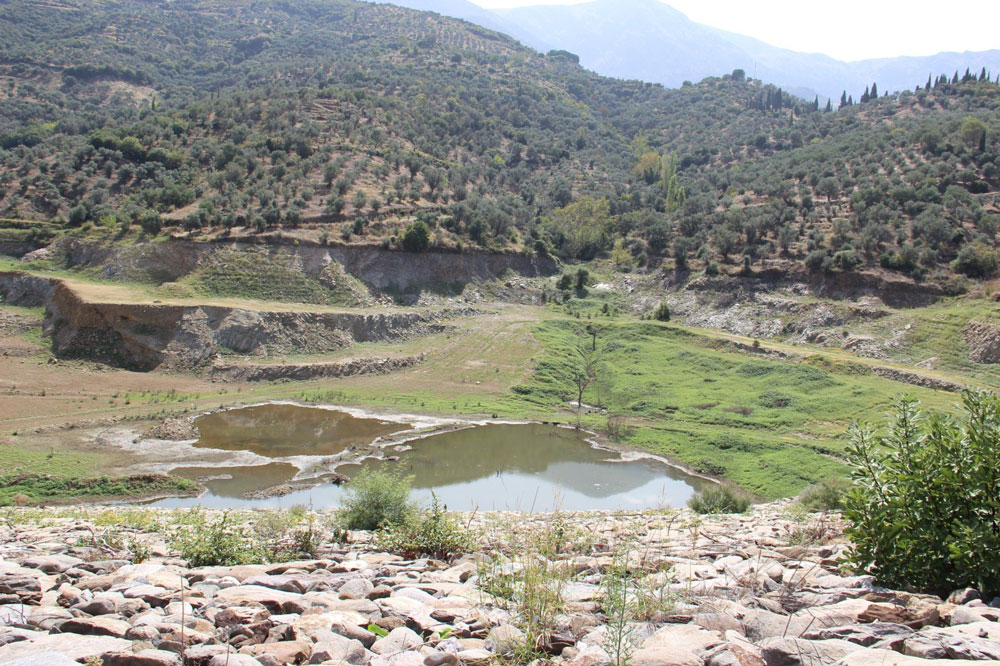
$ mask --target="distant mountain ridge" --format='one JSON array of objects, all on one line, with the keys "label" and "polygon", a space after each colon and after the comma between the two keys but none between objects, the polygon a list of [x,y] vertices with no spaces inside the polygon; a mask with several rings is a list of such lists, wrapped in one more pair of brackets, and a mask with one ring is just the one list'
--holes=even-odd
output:
[{"label": "distant mountain ridge", "polygon": [[984,66],[995,78],[1000,69],[1000,49],[981,52],[941,53],[932,56],[887,58],[844,62],[822,54],[809,54],[775,47],[757,39],[696,23],[674,8],[657,0],[601,0],[573,5],[542,5],[490,11],[465,0],[397,0],[394,4],[459,18],[505,33],[538,50],[564,49],[579,55],[583,66],[605,76],[656,82],[672,87],[743,68],[749,76],[781,86],[805,99],[817,95],[838,100],[843,90],[856,98],[875,81],[884,93],[907,89],[925,81],[928,75],[963,73],[967,67],[979,72]]}]

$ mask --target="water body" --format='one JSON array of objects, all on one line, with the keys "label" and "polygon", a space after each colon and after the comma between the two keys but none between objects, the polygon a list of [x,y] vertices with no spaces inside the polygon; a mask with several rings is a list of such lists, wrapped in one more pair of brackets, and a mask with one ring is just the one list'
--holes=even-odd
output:
[{"label": "water body", "polygon": [[[654,459],[623,460],[618,453],[596,448],[578,431],[554,426],[497,424],[477,426],[430,435],[384,449],[383,454],[398,460],[370,460],[338,466],[337,471],[351,478],[364,468],[397,469],[413,477],[414,494],[419,500],[429,503],[432,491],[450,510],[520,510],[524,511],[640,509],[684,505],[688,498],[707,483]],[[285,457],[284,461],[249,467],[201,467],[177,468],[174,473],[199,480],[209,489],[202,497],[168,499],[155,503],[160,506],[202,506],[219,508],[288,507],[301,504],[323,509],[338,506],[344,489],[325,481],[316,487],[297,490],[280,498],[248,499],[243,495],[291,481],[298,469]],[[224,443],[227,451],[252,446],[288,457],[291,450],[303,452],[299,455],[315,455],[316,446],[332,446],[328,429],[286,423],[285,432],[322,432],[322,444],[310,444],[310,440],[283,441],[280,420],[267,429],[270,444],[263,446],[253,424],[254,413],[235,416],[229,411],[229,420],[214,419],[210,422],[213,441]],[[233,440],[226,440],[224,423],[240,423]],[[400,427],[376,419],[365,428]],[[319,411],[355,418],[340,412],[299,407],[298,410]],[[270,419],[275,413],[265,410],[258,413]],[[200,445],[208,446],[204,431]]]},{"label": "water body", "polygon": [[411,429],[409,424],[378,419],[357,417],[342,411],[287,404],[266,404],[214,413],[197,418],[194,423],[201,436],[194,446],[232,451],[249,451],[268,458],[318,455],[327,456],[341,453],[350,446],[368,444],[379,437]]}]

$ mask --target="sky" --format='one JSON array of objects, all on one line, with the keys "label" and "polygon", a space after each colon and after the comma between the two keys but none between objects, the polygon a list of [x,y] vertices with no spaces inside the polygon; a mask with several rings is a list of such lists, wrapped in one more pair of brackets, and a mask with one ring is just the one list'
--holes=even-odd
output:
[{"label": "sky", "polygon": [[[669,0],[669,4],[697,22],[757,38],[772,45],[803,52],[822,53],[847,61],[885,57],[930,55],[945,51],[982,51],[1000,48],[1000,0],[956,0],[947,4],[925,0],[839,0],[835,2],[810,0]],[[471,0],[484,8],[500,8],[545,4],[575,4],[585,0]]]}]

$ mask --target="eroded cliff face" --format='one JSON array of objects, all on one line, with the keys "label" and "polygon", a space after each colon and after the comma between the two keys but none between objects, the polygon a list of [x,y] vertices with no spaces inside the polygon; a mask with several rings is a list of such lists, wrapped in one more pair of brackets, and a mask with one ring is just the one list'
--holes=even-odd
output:
[{"label": "eroded cliff face", "polygon": [[[552,258],[511,254],[435,252],[412,253],[367,246],[329,246],[281,245],[268,247],[268,251],[288,253],[308,276],[318,278],[332,261],[339,263],[345,272],[359,280],[376,294],[418,294],[422,291],[451,294],[461,293],[467,284],[498,279],[511,272],[528,277],[553,275],[559,268]],[[108,277],[136,275],[159,282],[175,282],[195,270],[207,255],[221,248],[240,249],[260,249],[265,246],[238,242],[214,243],[178,241],[139,244],[125,248],[71,240],[59,246],[68,266],[100,266]]]},{"label": "eroded cliff face", "polygon": [[298,353],[322,353],[344,348],[356,343],[395,340],[436,331],[440,320],[469,313],[460,309],[402,312],[321,312],[261,311],[242,308],[199,305],[134,304],[87,302],[61,280],[30,276],[17,273],[0,273],[0,294],[7,303],[46,307],[45,331],[53,340],[53,352],[62,357],[96,360],[132,370],[147,371],[159,368],[188,369],[206,365],[223,351],[256,356]]}]

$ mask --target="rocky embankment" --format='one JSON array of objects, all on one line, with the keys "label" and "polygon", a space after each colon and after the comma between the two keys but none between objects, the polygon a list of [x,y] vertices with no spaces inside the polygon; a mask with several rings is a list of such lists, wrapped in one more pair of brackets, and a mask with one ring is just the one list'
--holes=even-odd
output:
[{"label": "rocky embankment", "polygon": [[36,277],[15,272],[0,273],[0,295],[6,303],[46,307],[45,330],[52,339],[53,352],[61,356],[99,361],[134,370],[147,371],[162,367],[188,369],[206,365],[223,351],[262,357],[277,354],[317,354],[343,349],[355,343],[398,340],[439,331],[441,320],[477,313],[470,308],[448,308],[431,311],[385,311],[331,312],[258,310],[197,304],[185,305],[116,303],[86,301],[60,279]]},{"label": "rocky embankment", "polygon": [[[668,664],[683,666],[921,666],[947,660],[1000,661],[1000,609],[986,605],[974,591],[959,591],[949,599],[878,588],[870,577],[844,574],[838,561],[844,550],[835,516],[793,517],[786,504],[760,505],[744,516],[697,517],[687,511],[579,516],[495,515],[462,518],[480,537],[480,552],[451,560],[411,559],[380,551],[370,533],[352,532],[342,541],[323,539],[314,557],[305,561],[221,567],[191,567],[171,550],[169,537],[191,513],[121,512],[129,528],[92,509],[50,514],[12,512],[0,529],[0,664],[59,666],[86,662],[117,666],[255,666],[281,664],[348,664],[378,666],[419,666],[510,663],[531,624],[541,628],[535,663],[593,666],[612,663],[614,626],[601,611],[602,583],[621,552],[628,556],[632,580],[656,600],[625,631],[633,666]],[[532,582],[554,593],[545,606],[530,606],[489,594],[506,588],[496,580],[517,574],[533,563],[566,575]],[[131,564],[115,544],[140,542],[149,553],[149,560]],[[531,533],[545,540],[552,549],[516,555]],[[274,521],[274,515],[257,512],[237,520]],[[315,525],[331,525],[330,514],[313,514]],[[239,528],[241,535],[255,533],[249,522]]]},{"label": "rocky embankment", "polygon": [[[347,245],[317,245],[282,242],[272,237],[268,252],[283,253],[306,274],[316,277],[332,262],[337,262],[346,273],[358,279],[374,293],[410,294],[417,297],[423,291],[452,294],[460,294],[466,285],[496,280],[510,273],[528,277],[553,275],[559,267],[550,257],[482,252],[446,252],[433,250],[417,253],[387,250],[377,246]],[[144,243],[123,247],[108,243],[92,243],[68,239],[51,247],[70,266],[99,267],[104,275],[113,279],[122,275],[163,282],[177,281],[193,271],[211,254],[221,249],[243,250],[263,248],[260,243],[241,241],[202,242],[179,240]]]},{"label": "rocky embankment", "polygon": [[377,374],[385,374],[412,367],[423,360],[423,354],[397,357],[348,359],[340,361],[315,363],[231,364],[218,362],[208,369],[206,376],[212,380],[249,382],[290,380],[295,381]]}]

